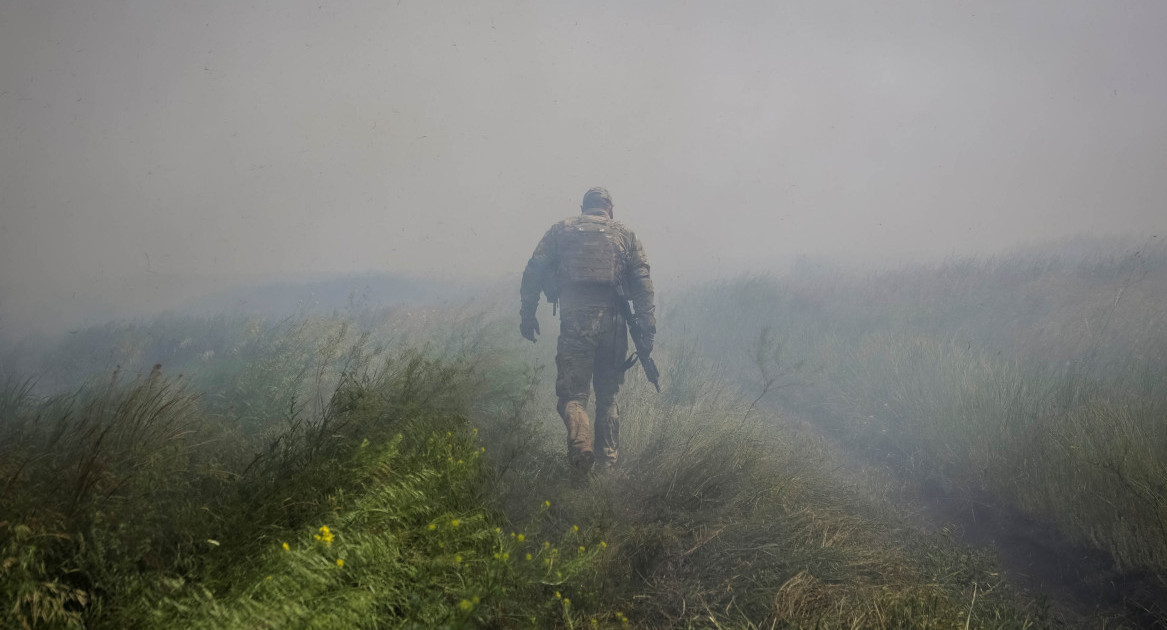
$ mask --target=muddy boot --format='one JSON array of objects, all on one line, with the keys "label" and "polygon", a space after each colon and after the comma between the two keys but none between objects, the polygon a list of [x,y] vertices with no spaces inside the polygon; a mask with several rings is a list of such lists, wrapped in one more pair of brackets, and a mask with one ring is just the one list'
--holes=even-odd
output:
[{"label": "muddy boot", "polygon": [[595,463],[593,469],[593,475],[597,477],[609,477],[616,474],[616,470],[615,461],[603,459],[598,459]]},{"label": "muddy boot", "polygon": [[571,459],[571,483],[574,488],[581,488],[587,486],[591,475],[594,461],[594,454],[590,451],[584,451],[579,453]]},{"label": "muddy boot", "polygon": [[586,412],[584,402],[577,400],[560,400],[558,410],[567,430],[567,449],[569,460],[574,467],[577,459],[585,452],[590,456],[593,450],[593,430],[591,421]]}]

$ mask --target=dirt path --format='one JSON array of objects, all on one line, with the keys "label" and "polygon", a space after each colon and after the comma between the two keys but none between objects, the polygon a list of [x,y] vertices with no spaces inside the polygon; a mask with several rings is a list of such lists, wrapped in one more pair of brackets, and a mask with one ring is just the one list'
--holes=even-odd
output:
[{"label": "dirt path", "polygon": [[935,482],[923,482],[908,475],[906,466],[890,457],[875,457],[872,451],[852,448],[822,430],[813,422],[779,409],[783,416],[824,439],[846,456],[842,459],[850,474],[864,476],[874,469],[895,480],[899,489],[892,501],[924,531],[935,532],[947,528],[962,544],[993,551],[1011,584],[1032,597],[1045,599],[1056,614],[1072,626],[1096,627],[1102,618],[1120,619],[1134,627],[1167,629],[1167,586],[1150,575],[1122,573],[1115,570],[1112,558],[1104,552],[1079,548],[1068,543],[1052,528],[1037,522],[989,497],[950,492]]},{"label": "dirt path", "polygon": [[1114,570],[1112,558],[1105,552],[1080,548],[1065,541],[1057,531],[1012,509],[992,504],[990,497],[954,496],[933,484],[915,487],[915,498],[928,527],[948,526],[956,531],[961,542],[974,547],[992,549],[1011,583],[1032,596],[1047,598],[1055,612],[1069,621],[1087,623],[1105,617],[1121,618],[1145,627],[1167,628],[1167,591],[1147,575],[1122,574]]}]

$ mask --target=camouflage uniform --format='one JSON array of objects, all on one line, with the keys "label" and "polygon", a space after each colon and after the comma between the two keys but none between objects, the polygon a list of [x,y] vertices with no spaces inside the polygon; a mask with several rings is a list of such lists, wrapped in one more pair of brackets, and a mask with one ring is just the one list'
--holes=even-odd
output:
[{"label": "camouflage uniform", "polygon": [[[567,428],[568,458],[577,471],[587,471],[594,461],[607,469],[617,462],[619,437],[619,410],[614,398],[624,379],[623,365],[628,349],[627,325],[617,303],[616,284],[620,284],[633,304],[639,327],[647,333],[649,345],[655,332],[654,295],[643,246],[632,231],[611,218],[611,199],[603,189],[592,189],[585,195],[581,215],[562,220],[549,229],[536,248],[524,271],[521,289],[521,333],[532,342],[538,329],[535,313],[541,291],[547,293],[549,302],[558,299],[561,323],[556,360],[558,411]],[[596,419],[594,431],[585,409],[593,380],[596,396]]]}]

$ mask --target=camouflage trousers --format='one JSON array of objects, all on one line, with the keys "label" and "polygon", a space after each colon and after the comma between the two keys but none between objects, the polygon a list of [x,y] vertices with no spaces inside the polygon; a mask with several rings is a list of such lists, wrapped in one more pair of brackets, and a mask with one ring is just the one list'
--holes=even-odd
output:
[{"label": "camouflage trousers", "polygon": [[[601,306],[561,312],[561,328],[556,355],[558,411],[567,429],[568,459],[576,469],[589,469],[593,461],[602,466],[615,465],[618,456],[619,434],[619,412],[615,397],[624,379],[623,365],[628,346],[626,324],[614,306]],[[586,409],[593,382],[596,398],[594,427],[588,416]]]}]

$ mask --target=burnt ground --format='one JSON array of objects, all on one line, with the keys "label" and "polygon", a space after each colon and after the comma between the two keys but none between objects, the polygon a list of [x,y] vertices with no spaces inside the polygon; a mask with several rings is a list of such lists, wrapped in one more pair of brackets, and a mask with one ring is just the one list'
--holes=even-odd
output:
[{"label": "burnt ground", "polygon": [[1167,628],[1167,586],[1150,573],[1118,572],[1112,557],[1104,551],[1083,548],[1069,543],[1057,531],[1014,510],[994,504],[989,497],[956,496],[934,483],[914,484],[908,492],[919,508],[926,528],[949,527],[964,544],[994,551],[1003,570],[1011,583],[1029,595],[1045,598],[1059,615],[1071,622],[1086,622],[1091,619],[1116,618],[1148,628]]},{"label": "burnt ground", "polygon": [[[1100,550],[1083,548],[1067,541],[1055,529],[997,501],[993,497],[948,489],[936,480],[922,481],[912,475],[895,458],[849,447],[825,433],[812,422],[801,419],[798,424],[825,439],[846,455],[855,473],[863,474],[862,469],[883,471],[900,489],[894,498],[899,508],[922,529],[931,532],[946,529],[965,545],[994,552],[1008,581],[1024,594],[1048,602],[1052,611],[1072,626],[1094,627],[1108,619],[1126,626],[1167,630],[1167,585],[1162,578],[1146,572],[1124,572],[1117,569],[1110,554]],[[783,412],[785,418],[798,417]]]}]

